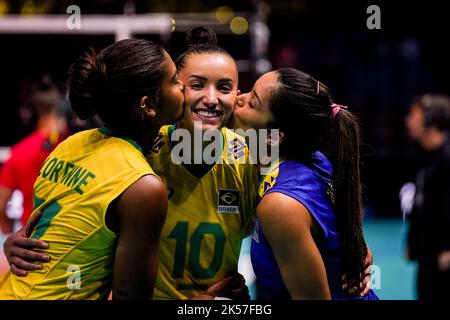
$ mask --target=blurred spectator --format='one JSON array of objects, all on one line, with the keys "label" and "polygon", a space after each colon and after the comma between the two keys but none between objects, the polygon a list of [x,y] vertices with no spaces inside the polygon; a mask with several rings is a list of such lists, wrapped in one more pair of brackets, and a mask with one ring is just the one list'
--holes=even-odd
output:
[{"label": "blurred spectator", "polygon": [[417,281],[418,299],[425,300],[450,299],[450,293],[448,289],[450,285],[450,143],[449,139],[450,119],[450,98],[446,96],[428,94],[418,97],[413,101],[408,115],[405,120],[410,138],[418,142],[425,152],[421,166],[416,177],[416,189],[413,208],[410,217],[410,227],[408,238],[407,257],[418,262],[418,274]]},{"label": "blurred spectator", "polygon": [[29,89],[29,95],[27,101],[28,106],[36,119],[35,131],[30,134],[13,146],[9,159],[4,164],[1,169],[0,176],[0,228],[2,232],[6,234],[12,232],[13,222],[6,214],[7,204],[15,190],[20,190],[23,195],[23,212],[21,220],[23,225],[26,222],[33,209],[33,200],[32,196],[34,183],[43,162],[56,145],[66,137],[68,133],[66,121],[62,108],[64,100],[60,91],[52,81],[49,76],[44,76],[40,81],[32,85]]}]

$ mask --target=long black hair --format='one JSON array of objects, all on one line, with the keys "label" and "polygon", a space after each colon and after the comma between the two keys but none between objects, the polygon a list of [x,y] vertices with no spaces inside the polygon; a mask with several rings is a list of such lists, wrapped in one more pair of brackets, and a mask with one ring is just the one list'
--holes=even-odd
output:
[{"label": "long black hair", "polygon": [[332,141],[333,148],[327,155],[334,166],[331,192],[342,244],[342,271],[346,273],[351,281],[361,281],[364,268],[364,261],[367,254],[367,247],[363,236],[362,221],[362,189],[360,173],[360,132],[358,123],[354,115],[345,108],[341,108],[337,114],[332,114],[332,106],[333,102],[327,87],[306,73],[290,68],[276,70],[279,84],[272,94],[269,106],[274,116],[274,120],[271,126],[278,129],[285,134],[284,140],[280,147],[280,156],[306,163],[311,163],[313,152],[326,149]]}]

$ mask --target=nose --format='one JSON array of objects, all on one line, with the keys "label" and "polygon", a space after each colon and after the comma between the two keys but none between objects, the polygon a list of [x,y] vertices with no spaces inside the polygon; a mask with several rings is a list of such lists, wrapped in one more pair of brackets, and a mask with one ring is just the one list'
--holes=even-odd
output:
[{"label": "nose", "polygon": [[212,86],[208,88],[206,93],[205,94],[203,101],[206,107],[214,107],[219,103],[217,95],[217,90],[213,87]]},{"label": "nose", "polygon": [[248,95],[249,94],[242,94],[236,97],[236,105],[241,108],[245,106],[245,100]]}]

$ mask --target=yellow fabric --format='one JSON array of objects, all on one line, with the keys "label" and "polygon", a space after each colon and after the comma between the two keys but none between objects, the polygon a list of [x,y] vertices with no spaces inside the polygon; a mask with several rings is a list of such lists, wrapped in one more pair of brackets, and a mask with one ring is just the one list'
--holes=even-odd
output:
[{"label": "yellow fabric", "polygon": [[272,188],[275,184],[279,174],[279,167],[284,161],[284,159],[278,159],[269,169],[267,173],[261,180],[258,186],[258,195],[260,199],[262,199],[265,193]]},{"label": "yellow fabric", "polygon": [[[160,243],[160,260],[156,285],[154,295],[154,299],[186,299],[199,294],[208,286],[229,274],[237,271],[241,243],[245,235],[245,229],[254,218],[256,197],[257,167],[248,163],[248,152],[244,139],[227,129],[222,129],[224,144],[222,155],[223,164],[216,163],[202,178],[195,177],[183,166],[172,161],[169,140],[169,126],[165,126],[161,130],[153,149],[147,157],[149,164],[167,185],[169,192],[169,208]],[[227,157],[233,159],[231,163],[226,162]],[[219,196],[223,198],[219,207]]]},{"label": "yellow fabric", "polygon": [[92,129],[75,134],[59,145],[46,160],[34,185],[35,209],[43,212],[40,222],[33,232],[32,237],[41,239],[49,243],[49,249],[43,251],[50,256],[50,263],[43,263],[43,269],[31,272],[25,277],[18,277],[8,272],[0,278],[0,299],[106,299],[111,287],[112,262],[116,240],[116,234],[106,228],[104,218],[109,204],[134,182],[144,175],[154,174],[140,150],[130,141],[111,136],[100,129]]}]

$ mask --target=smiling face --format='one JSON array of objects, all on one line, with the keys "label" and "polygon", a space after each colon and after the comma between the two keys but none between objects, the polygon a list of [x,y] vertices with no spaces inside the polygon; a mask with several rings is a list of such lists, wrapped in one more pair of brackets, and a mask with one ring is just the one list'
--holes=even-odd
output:
[{"label": "smiling face", "polygon": [[260,77],[255,83],[251,92],[240,95],[236,98],[237,105],[234,111],[232,123],[232,127],[235,129],[239,129],[247,130],[251,128],[256,129],[260,129],[267,128],[269,124],[273,119],[273,116],[270,110],[269,105],[270,97],[278,85],[278,78],[276,72],[268,72]]},{"label": "smiling face", "polygon": [[202,130],[215,129],[220,129],[226,125],[232,114],[237,93],[238,73],[235,61],[228,54],[218,53],[194,53],[187,56],[183,68],[179,70],[179,78],[185,85],[185,104],[186,106],[184,116],[181,122],[181,126],[191,131],[194,129],[194,122],[199,120],[202,124]]}]

